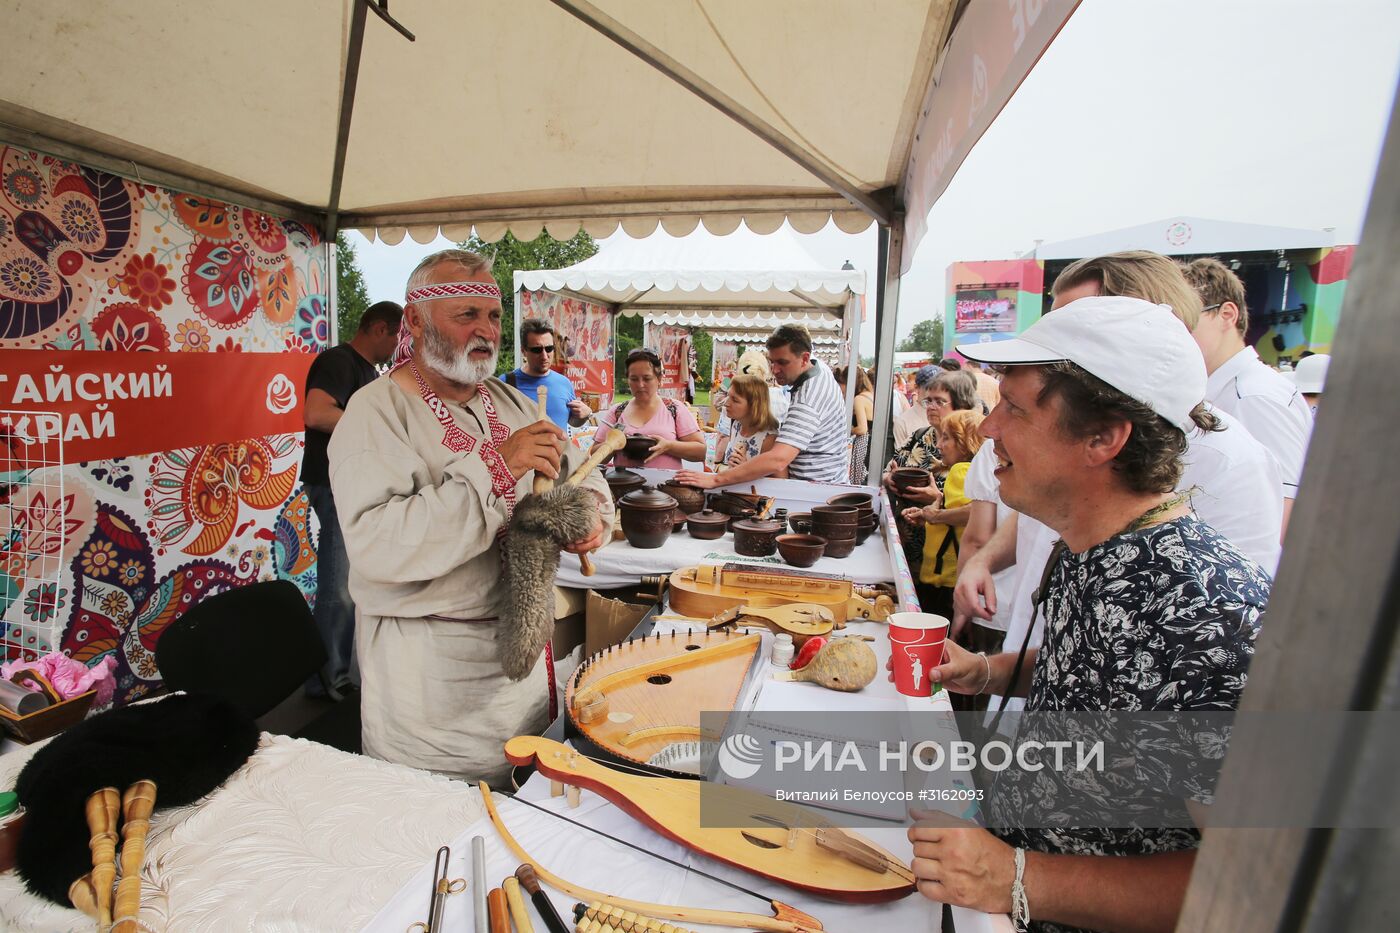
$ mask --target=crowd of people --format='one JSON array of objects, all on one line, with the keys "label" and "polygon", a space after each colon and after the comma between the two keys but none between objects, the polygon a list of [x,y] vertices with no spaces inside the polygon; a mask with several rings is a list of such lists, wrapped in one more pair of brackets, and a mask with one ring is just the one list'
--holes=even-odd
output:
[{"label": "crowd of people", "polygon": [[[1239,701],[1304,460],[1327,358],[1304,359],[1292,378],[1267,367],[1245,341],[1249,319],[1243,285],[1228,267],[1208,258],[1184,265],[1151,252],[1131,252],[1080,260],[1052,284],[1052,309],[1017,338],[958,346],[959,355],[916,372],[909,406],[893,420],[895,452],[882,471],[923,609],[950,618],[953,643],[933,676],[965,706],[1055,711],[1232,709]],[[323,529],[317,617],[331,654],[326,681],[338,692],[359,683],[366,754],[472,780],[504,776],[503,739],[544,728],[553,691],[549,656],[520,682],[504,676],[498,655],[502,534],[533,475],[567,475],[582,458],[565,433],[596,418],[598,438],[615,427],[656,439],[645,464],[678,470],[677,481],[707,488],[775,477],[834,483],[863,480],[876,406],[869,372],[834,369],[813,356],[810,334],[786,324],[742,358],[724,397],[713,470],[683,468],[706,460],[706,437],[690,407],[659,392],[661,361],[651,349],[634,349],[625,360],[630,401],[593,413],[551,366],[555,334],[544,322],[524,322],[521,367],[495,379],[501,335],[501,297],[484,258],[450,249],[430,256],[410,275],[404,308],[384,302],[367,312],[355,340],[320,357],[308,375],[306,484]],[[997,830],[918,823],[910,831],[920,892],[946,903],[1005,913],[1043,930],[1170,927],[1180,907],[1199,835],[1189,830],[1097,827]],[[601,546],[611,527],[612,501],[597,471],[584,481],[598,507],[594,530],[562,548],[580,554]],[[896,486],[895,469],[927,470],[928,485]],[[532,391],[549,385],[548,419],[538,419]],[[394,367],[379,379],[374,368],[394,355]]]}]

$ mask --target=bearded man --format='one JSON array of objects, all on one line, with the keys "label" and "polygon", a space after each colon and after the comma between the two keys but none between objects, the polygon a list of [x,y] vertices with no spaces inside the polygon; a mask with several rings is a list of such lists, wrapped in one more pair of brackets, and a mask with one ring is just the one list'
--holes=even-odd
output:
[{"label": "bearded man", "polygon": [[[502,585],[501,537],[537,472],[553,479],[571,472],[583,458],[576,449],[560,459],[564,433],[549,420],[538,420],[535,402],[494,377],[501,334],[501,295],[483,256],[454,248],[429,255],[409,277],[403,324],[412,337],[411,357],[353,397],[329,445],[330,476],[350,561],[350,589],[360,613],[356,644],[362,679],[362,745],[366,755],[471,780],[499,780],[510,770],[501,746],[512,736],[540,731],[547,722],[553,697],[553,661],[546,647],[543,661],[505,657],[519,641],[501,620],[508,588]],[[577,554],[599,548],[611,523],[611,498],[596,469],[583,483],[597,501],[595,530],[563,546]],[[508,678],[502,666],[530,671],[521,681]]]}]

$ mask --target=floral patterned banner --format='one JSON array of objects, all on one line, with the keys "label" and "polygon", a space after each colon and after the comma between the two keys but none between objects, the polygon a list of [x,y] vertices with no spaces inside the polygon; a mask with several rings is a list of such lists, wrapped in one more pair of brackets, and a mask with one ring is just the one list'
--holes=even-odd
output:
[{"label": "floral patterned banner", "polygon": [[[297,481],[303,443],[297,411],[269,412],[300,394],[311,355],[327,346],[330,331],[326,249],[315,230],[250,209],[137,182],[28,150],[0,147],[0,368],[11,378],[0,387],[0,407],[53,408],[45,379],[52,374],[58,401],[64,401],[62,374],[70,376],[72,414],[92,436],[95,416],[125,447],[91,448],[66,415],[62,430],[75,432],[67,448],[85,459],[62,468],[62,489],[0,474],[0,507],[22,533],[0,536],[0,605],[6,658],[60,650],[91,665],[110,655],[117,661],[117,703],[127,703],[161,685],[153,651],[161,634],[179,615],[209,595],[262,579],[291,579],[313,598],[316,568],[314,519]],[[152,398],[125,400],[103,380],[101,400],[89,379],[78,389],[78,374],[150,373]],[[170,376],[169,397],[154,397],[158,366]],[[20,372],[30,374],[44,406],[18,387]],[[40,579],[33,565],[60,561],[61,574]],[[156,402],[179,405],[139,426]],[[274,368],[287,382],[269,394]],[[129,377],[119,387],[132,396]]]}]

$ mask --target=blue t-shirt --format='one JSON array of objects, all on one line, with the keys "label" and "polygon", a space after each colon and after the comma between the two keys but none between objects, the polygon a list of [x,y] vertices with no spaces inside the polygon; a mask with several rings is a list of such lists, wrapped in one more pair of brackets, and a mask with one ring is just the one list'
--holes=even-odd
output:
[{"label": "blue t-shirt", "polygon": [[[513,376],[514,386],[532,400],[536,397],[536,390],[543,382],[548,388],[547,412],[550,419],[563,430],[568,431],[570,414],[567,403],[576,398],[574,387],[568,378],[559,372],[551,370],[543,376],[536,376],[526,373],[520,367],[508,375]],[[502,381],[507,381],[503,374]]]}]

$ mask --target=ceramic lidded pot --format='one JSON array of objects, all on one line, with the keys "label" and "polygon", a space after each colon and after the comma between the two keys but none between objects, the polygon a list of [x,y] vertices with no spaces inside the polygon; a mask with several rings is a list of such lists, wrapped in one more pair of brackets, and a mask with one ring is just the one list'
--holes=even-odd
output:
[{"label": "ceramic lidded pot", "polygon": [[624,495],[645,485],[645,479],[640,475],[629,470],[621,468],[616,468],[604,474],[605,479],[608,484],[614,503],[618,502]]},{"label": "ceramic lidded pot", "polygon": [[730,516],[712,509],[707,509],[690,514],[687,519],[687,528],[692,537],[703,540],[713,540],[721,538],[727,532]]},{"label": "ceramic lidded pot", "polygon": [[740,555],[754,557],[765,557],[773,554],[777,551],[776,538],[784,531],[784,525],[775,521],[756,518],[746,518],[734,523],[735,552]]},{"label": "ceramic lidded pot", "polygon": [[627,540],[633,547],[641,549],[653,549],[663,547],[674,527],[674,517],[677,506],[676,500],[667,494],[652,489],[642,488],[628,493],[619,500],[618,505],[621,511],[621,524]]},{"label": "ceramic lidded pot", "polygon": [[730,514],[727,530],[733,532],[737,523],[743,520],[754,518],[757,514],[755,510],[751,509],[745,509],[738,512]]},{"label": "ceramic lidded pot", "polygon": [[673,480],[657,486],[658,490],[673,497],[677,502],[683,514],[688,515],[705,509],[706,492],[700,487],[678,483]]}]

